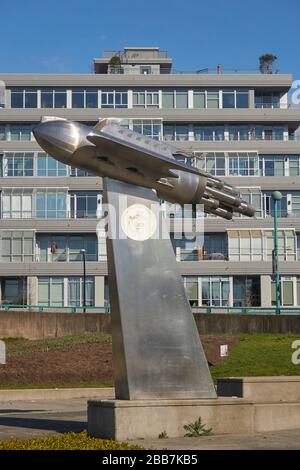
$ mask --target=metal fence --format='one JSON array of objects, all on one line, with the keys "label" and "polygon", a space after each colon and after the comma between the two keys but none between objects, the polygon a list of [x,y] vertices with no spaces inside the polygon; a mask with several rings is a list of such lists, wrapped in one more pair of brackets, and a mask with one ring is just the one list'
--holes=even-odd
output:
[{"label": "metal fence", "polygon": [[[192,306],[192,312],[195,314],[201,313],[208,314],[246,314],[257,315],[261,314],[266,315],[274,315],[278,314],[285,315],[300,315],[300,307],[290,307],[282,306],[277,312],[275,307],[254,307],[250,306],[242,307],[218,306]],[[24,310],[42,312],[80,313],[84,312],[91,313],[101,313],[110,314],[110,305],[98,306],[88,306],[84,307],[80,306],[56,306],[52,305],[48,306],[42,305],[32,305],[26,304],[22,305],[18,304],[1,304],[0,310],[8,311],[11,310]]]}]

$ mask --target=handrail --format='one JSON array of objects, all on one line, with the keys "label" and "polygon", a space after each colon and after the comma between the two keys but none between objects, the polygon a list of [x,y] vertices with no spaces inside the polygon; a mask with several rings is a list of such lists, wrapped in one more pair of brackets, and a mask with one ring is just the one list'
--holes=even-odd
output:
[{"label": "handrail", "polygon": [[0,305],[0,309],[7,311],[15,309],[19,309],[33,311],[39,311],[41,312],[49,310],[57,310],[61,311],[62,310],[68,312],[74,313],[81,312],[87,312],[91,311],[97,313],[103,313],[107,314],[110,313],[110,309],[109,305],[99,306],[84,306],[86,307],[80,306],[81,307],[73,306],[60,306],[48,305],[50,306],[42,305],[20,304],[9,304],[3,303]]},{"label": "handrail", "polygon": [[242,307],[220,306],[191,306],[192,310],[194,314],[204,313],[208,314],[221,313],[227,314],[231,313],[240,314],[269,314],[267,315],[285,314],[300,315],[300,307],[291,307],[281,306],[279,312],[277,311],[275,307],[262,307],[246,306]]},{"label": "handrail", "polygon": [[[60,311],[74,313],[81,313],[85,310],[87,312],[103,313],[108,314],[110,313],[110,305],[98,306],[88,306],[84,307],[82,306],[78,307],[74,306],[57,306],[51,305],[47,306],[43,305],[17,304],[6,304],[4,303],[0,305],[0,310],[4,310],[7,311],[17,309],[42,312],[45,311]],[[245,306],[241,307],[221,306],[191,306],[192,310],[194,314],[204,313],[207,314],[221,313],[228,314],[226,313],[245,314],[264,314],[273,315],[277,314],[275,306],[273,307],[263,307]],[[285,314],[300,315],[300,307],[295,307],[281,306],[279,314]]]}]

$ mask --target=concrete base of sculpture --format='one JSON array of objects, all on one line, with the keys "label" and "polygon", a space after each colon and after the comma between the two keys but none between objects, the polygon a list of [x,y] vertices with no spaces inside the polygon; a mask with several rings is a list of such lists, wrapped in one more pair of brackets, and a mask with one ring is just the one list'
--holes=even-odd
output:
[{"label": "concrete base of sculpture", "polygon": [[230,398],[220,397],[216,399],[186,400],[91,400],[88,404],[88,432],[90,436],[118,440],[127,440],[145,438],[157,438],[159,434],[165,431],[169,437],[183,437],[186,432],[184,425],[194,423],[200,416],[204,425],[212,428],[214,434],[236,434],[275,431],[300,428],[300,402],[285,403],[281,402],[255,402],[241,398]]},{"label": "concrete base of sculpture", "polygon": [[227,397],[238,397],[258,402],[264,402],[266,399],[270,402],[300,402],[300,376],[281,376],[267,377],[238,377],[220,378],[217,382],[217,388],[218,396]]}]

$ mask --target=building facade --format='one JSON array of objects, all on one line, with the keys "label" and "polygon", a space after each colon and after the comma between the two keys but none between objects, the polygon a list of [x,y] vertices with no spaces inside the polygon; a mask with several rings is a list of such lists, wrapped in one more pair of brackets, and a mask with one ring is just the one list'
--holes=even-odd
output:
[{"label": "building facade", "polygon": [[0,109],[0,261],[1,303],[53,306],[81,306],[83,300],[82,249],[86,250],[87,269],[86,290],[86,305],[104,306],[108,299],[105,241],[97,235],[96,226],[101,216],[102,182],[100,178],[60,163],[44,153],[35,142],[31,129],[44,116],[58,116],[92,125],[105,116],[121,118],[123,125],[154,138],[172,142],[177,146],[192,153],[185,161],[224,179],[239,188],[244,198],[256,207],[256,218],[235,217],[230,221],[210,216],[205,218],[205,236],[176,237],[176,223],[184,215],[179,207],[168,205],[167,212],[171,220],[171,235],[175,253],[190,302],[194,306],[270,306],[275,304],[275,292],[272,279],[273,211],[272,190],[280,190],[283,196],[279,211],[279,247],[283,306],[300,306],[300,142],[294,133],[300,125],[300,110],[289,107],[287,94],[293,82],[290,75],[249,73],[223,73],[219,67],[213,74],[206,70],[190,73],[174,73],[168,53],[157,48],[126,48],[121,52],[107,51],[102,59],[94,59],[94,74],[0,74],[5,90]]}]

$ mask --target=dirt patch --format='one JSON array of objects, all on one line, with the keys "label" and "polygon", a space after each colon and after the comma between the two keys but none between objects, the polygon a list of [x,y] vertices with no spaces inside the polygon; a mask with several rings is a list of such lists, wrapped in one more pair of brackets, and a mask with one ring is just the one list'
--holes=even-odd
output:
[{"label": "dirt patch", "polygon": [[[79,341],[63,341],[58,344],[56,339],[49,340],[45,343],[32,341],[24,341],[12,342],[8,346],[9,353],[6,365],[0,366],[0,383],[2,388],[9,385],[33,384],[38,385],[51,385],[109,384],[113,384],[112,345],[108,340],[97,342],[97,338],[90,336]],[[220,357],[220,345],[227,344],[230,352],[238,343],[238,339],[231,336],[202,336],[201,339],[209,364],[218,364],[224,359]]]},{"label": "dirt patch", "polygon": [[8,358],[6,366],[0,366],[0,382],[2,386],[5,384],[65,384],[96,383],[112,383],[113,379],[112,358],[111,343],[94,343],[92,344],[79,344],[66,351],[61,350],[57,351],[39,352],[15,356]]}]

